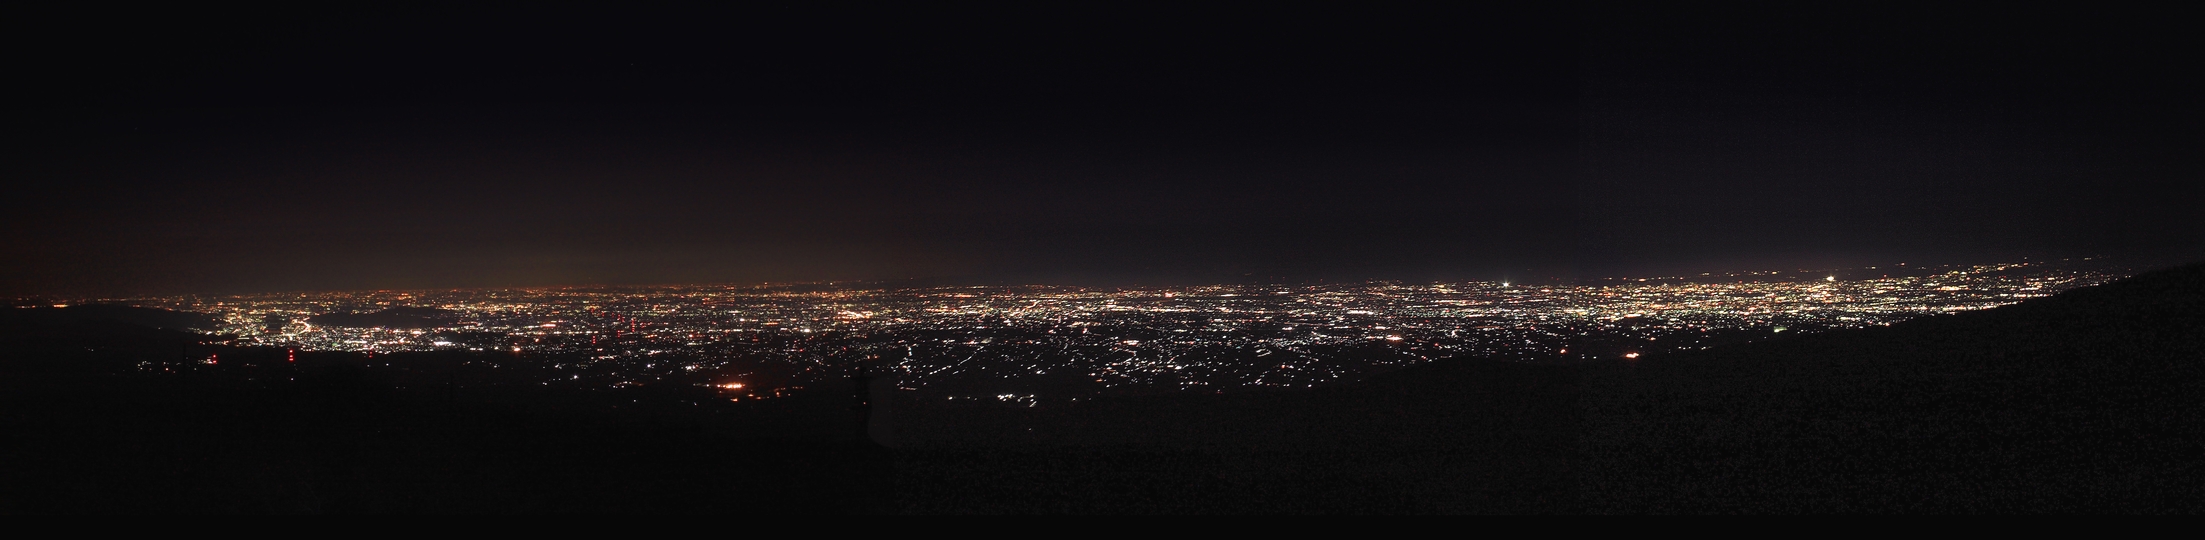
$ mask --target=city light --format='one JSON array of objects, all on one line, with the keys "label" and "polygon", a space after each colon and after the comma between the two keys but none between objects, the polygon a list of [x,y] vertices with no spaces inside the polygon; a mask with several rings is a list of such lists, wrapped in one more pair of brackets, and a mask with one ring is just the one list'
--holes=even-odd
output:
[{"label": "city light", "polygon": [[[1780,276],[1770,272],[1597,280],[1518,287],[1509,282],[1363,283],[1116,288],[1033,286],[889,288],[859,284],[788,286],[677,286],[338,292],[102,300],[212,314],[239,343],[299,350],[380,353],[505,350],[514,353],[470,360],[512,377],[535,377],[531,384],[613,388],[678,382],[740,391],[745,383],[712,381],[780,372],[790,388],[847,376],[861,362],[877,363],[899,388],[923,390],[1006,386],[1063,377],[1088,383],[1015,393],[1020,403],[1139,388],[1303,387],[1352,380],[1361,375],[1453,357],[1538,363],[1623,358],[1801,333],[1890,325],[1906,319],[1990,308],[2117,279],[2121,274],[2021,264],[1921,268],[1909,275],[1838,282],[1835,273]],[[411,309],[415,328],[347,327],[321,314],[381,312],[395,308]]]}]

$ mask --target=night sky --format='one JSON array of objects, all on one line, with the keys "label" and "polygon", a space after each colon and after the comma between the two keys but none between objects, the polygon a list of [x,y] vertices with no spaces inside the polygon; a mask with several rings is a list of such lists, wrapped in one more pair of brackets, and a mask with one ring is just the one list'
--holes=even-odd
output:
[{"label": "night sky", "polygon": [[17,12],[8,18],[5,252],[0,295],[50,295],[923,278],[938,283],[1146,284],[1374,279],[1508,279],[2102,256],[2165,264],[2205,258],[2205,220],[2200,220],[2200,40],[2177,13],[2044,10],[1928,12],[1895,6],[1752,12],[1237,10],[1151,12],[823,9],[800,12],[389,11],[370,4],[326,12]]}]

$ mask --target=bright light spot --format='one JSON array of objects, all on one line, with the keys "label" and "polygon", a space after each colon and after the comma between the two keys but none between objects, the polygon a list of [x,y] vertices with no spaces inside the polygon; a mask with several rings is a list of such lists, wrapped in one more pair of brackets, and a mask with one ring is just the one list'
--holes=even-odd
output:
[{"label": "bright light spot", "polygon": [[1640,354],[1636,352],[1632,352],[1622,355],[1627,359],[1634,359],[1639,358]]},{"label": "bright light spot", "polygon": [[727,383],[719,385],[720,388],[732,390],[744,388],[744,384],[740,383]]},{"label": "bright light spot", "polygon": [[1386,340],[1396,342],[1404,340],[1401,336],[1387,336]]},{"label": "bright light spot", "polygon": [[1827,278],[1826,276],[1826,281],[1833,282],[1836,280],[1834,276],[1828,276]]}]

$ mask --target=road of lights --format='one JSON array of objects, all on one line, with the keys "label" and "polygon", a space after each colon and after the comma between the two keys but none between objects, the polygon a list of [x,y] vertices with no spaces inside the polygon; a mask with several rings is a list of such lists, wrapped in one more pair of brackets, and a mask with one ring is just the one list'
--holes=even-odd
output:
[{"label": "road of lights", "polygon": [[[1994,307],[2116,279],[2124,273],[2037,262],[1924,269],[1893,278],[1889,269],[1858,269],[1818,276],[1779,273],[1608,280],[1572,285],[1524,285],[1499,282],[1254,285],[1113,289],[1046,287],[879,288],[864,285],[623,287],[297,293],[220,297],[135,298],[123,303],[215,314],[241,344],[361,352],[476,351],[492,367],[512,367],[540,385],[603,388],[675,383],[742,389],[744,379],[778,378],[748,395],[841,377],[860,362],[891,374],[899,388],[942,393],[948,398],[1021,402],[1122,389],[1210,389],[1315,386],[1387,368],[1454,356],[1538,362],[1623,358],[1803,332],[1882,325],[1921,316]],[[435,322],[416,328],[358,328],[313,324],[316,314],[382,311],[393,307],[436,308]]]}]

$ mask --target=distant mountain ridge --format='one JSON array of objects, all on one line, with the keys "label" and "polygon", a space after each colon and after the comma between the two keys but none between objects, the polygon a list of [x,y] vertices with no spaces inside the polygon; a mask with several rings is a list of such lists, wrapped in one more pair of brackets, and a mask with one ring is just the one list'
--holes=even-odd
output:
[{"label": "distant mountain ridge", "polygon": [[51,325],[90,321],[108,321],[156,329],[209,331],[218,328],[217,321],[211,316],[200,313],[112,304],[87,304],[62,307],[17,308],[0,310],[0,324],[13,327]]}]

